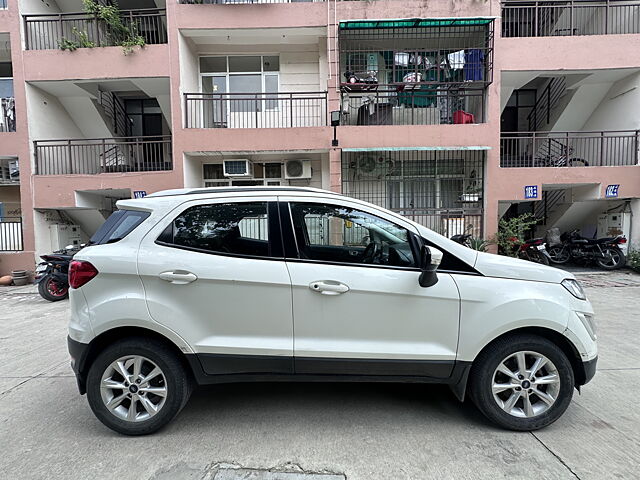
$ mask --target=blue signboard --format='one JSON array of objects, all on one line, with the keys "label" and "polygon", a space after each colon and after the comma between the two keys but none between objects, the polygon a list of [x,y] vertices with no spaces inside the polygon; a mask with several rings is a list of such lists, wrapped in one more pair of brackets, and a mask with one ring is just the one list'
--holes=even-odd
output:
[{"label": "blue signboard", "polygon": [[134,190],[133,195],[135,199],[142,198],[146,197],[147,193],[146,191],[135,191]]},{"label": "blue signboard", "polygon": [[538,197],[538,187],[539,186],[535,185],[524,186],[524,198],[527,199],[537,199]]},{"label": "blue signboard", "polygon": [[619,188],[620,184],[615,184],[613,185],[609,185],[606,187],[605,196],[607,198],[617,198],[618,196]]}]

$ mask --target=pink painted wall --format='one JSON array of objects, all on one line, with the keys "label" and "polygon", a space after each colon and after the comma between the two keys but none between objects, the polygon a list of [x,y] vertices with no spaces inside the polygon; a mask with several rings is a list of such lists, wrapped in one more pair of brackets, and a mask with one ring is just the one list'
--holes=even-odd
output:
[{"label": "pink painted wall", "polygon": [[143,48],[136,48],[132,54],[124,55],[122,47],[107,47],[88,49],[79,49],[73,52],[57,50],[32,50],[23,52],[24,77],[26,81],[81,79],[100,79],[136,77],[169,77],[169,47],[165,45],[148,45]]}]

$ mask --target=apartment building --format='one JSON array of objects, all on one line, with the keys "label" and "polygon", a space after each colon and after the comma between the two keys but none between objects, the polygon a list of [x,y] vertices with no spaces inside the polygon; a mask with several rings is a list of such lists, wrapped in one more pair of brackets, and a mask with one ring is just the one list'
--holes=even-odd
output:
[{"label": "apartment building", "polygon": [[201,0],[120,0],[120,22],[106,22],[98,13],[110,0],[0,0],[0,274],[16,268],[33,268],[35,257],[70,242],[84,242],[113,210],[117,200],[169,188],[238,185],[287,185],[320,187],[344,193],[396,211],[448,236],[468,230],[478,237],[490,238],[502,217],[530,211],[540,219],[540,233],[553,226],[566,230],[580,227],[587,236],[621,231],[640,246],[640,167],[638,163],[640,112],[640,1],[509,1],[373,0],[367,1]]}]

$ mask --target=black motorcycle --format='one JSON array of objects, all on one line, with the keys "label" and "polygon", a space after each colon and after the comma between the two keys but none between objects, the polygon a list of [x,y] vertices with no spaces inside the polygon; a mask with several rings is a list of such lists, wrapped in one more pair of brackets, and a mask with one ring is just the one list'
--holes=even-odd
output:
[{"label": "black motorcycle", "polygon": [[39,256],[43,261],[37,266],[36,273],[35,282],[38,286],[38,292],[44,299],[53,302],[63,300],[68,298],[69,283],[68,282],[68,272],[69,266],[74,254],[78,252],[80,248],[69,247],[53,252],[52,254]]},{"label": "black motorcycle", "polygon": [[468,247],[471,248],[471,241],[472,235],[470,234],[455,234],[457,235],[453,235],[450,239],[455,242]]},{"label": "black motorcycle", "polygon": [[580,263],[595,263],[600,267],[607,270],[612,270],[620,268],[625,265],[626,259],[624,254],[618,245],[627,243],[627,240],[624,236],[620,235],[613,237],[605,237],[597,239],[588,239],[581,236],[578,230],[574,230],[571,232],[566,232],[561,235],[560,239],[562,243],[548,247],[549,259],[553,264],[565,264],[571,260]]}]

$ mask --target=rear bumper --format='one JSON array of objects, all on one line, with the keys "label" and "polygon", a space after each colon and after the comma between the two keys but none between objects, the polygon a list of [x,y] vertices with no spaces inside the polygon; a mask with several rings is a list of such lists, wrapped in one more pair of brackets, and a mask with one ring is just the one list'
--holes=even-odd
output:
[{"label": "rear bumper", "polygon": [[69,353],[71,358],[71,367],[75,374],[80,395],[86,394],[86,386],[85,365],[89,348],[89,345],[74,340],[68,336],[67,340]]},{"label": "rear bumper", "polygon": [[581,369],[576,379],[576,384],[579,386],[584,385],[592,380],[593,377],[595,376],[598,357],[596,357],[588,361],[582,362]]}]

